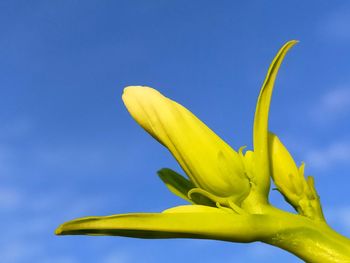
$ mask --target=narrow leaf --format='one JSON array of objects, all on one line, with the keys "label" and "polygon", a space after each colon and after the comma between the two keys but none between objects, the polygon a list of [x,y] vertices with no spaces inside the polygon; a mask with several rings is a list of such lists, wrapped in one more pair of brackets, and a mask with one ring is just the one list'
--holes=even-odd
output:
[{"label": "narrow leaf", "polygon": [[195,185],[189,180],[185,178],[176,172],[172,170],[167,168],[163,168],[157,172],[159,177],[166,185],[171,192],[180,197],[192,203],[192,202],[193,201],[188,198],[187,193],[193,188],[195,188]]},{"label": "narrow leaf", "polygon": [[191,189],[195,188],[195,186],[192,182],[171,169],[165,168],[158,171],[158,175],[160,178],[166,185],[171,192],[180,197],[191,203],[201,204],[204,205],[211,206],[215,206],[215,203],[209,199],[202,195],[196,194],[195,194],[191,196],[192,200],[188,197],[188,193]]}]

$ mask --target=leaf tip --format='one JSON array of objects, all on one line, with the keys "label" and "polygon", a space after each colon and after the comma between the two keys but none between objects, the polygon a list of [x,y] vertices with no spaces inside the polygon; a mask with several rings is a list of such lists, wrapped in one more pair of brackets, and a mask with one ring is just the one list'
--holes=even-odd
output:
[{"label": "leaf tip", "polygon": [[62,226],[61,224],[55,231],[55,235],[63,235],[63,231]]}]

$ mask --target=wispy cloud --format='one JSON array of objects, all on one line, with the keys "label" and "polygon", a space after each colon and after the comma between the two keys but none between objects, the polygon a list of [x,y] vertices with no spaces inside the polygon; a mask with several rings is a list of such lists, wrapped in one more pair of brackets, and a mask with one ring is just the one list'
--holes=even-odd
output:
[{"label": "wispy cloud", "polygon": [[350,113],[350,86],[342,86],[337,88],[332,89],[323,95],[311,109],[310,114],[311,112],[311,117],[315,120],[319,122],[327,122],[338,119],[338,118],[346,116]]},{"label": "wispy cloud", "polygon": [[52,257],[48,257],[47,259],[44,259],[40,262],[45,263],[76,263],[80,262],[75,259],[71,257],[65,256],[58,256],[58,257],[53,259]]},{"label": "wispy cloud", "polygon": [[[5,262],[11,263],[32,262],[44,262],[73,263],[78,262],[69,255],[55,254],[48,245],[47,240],[54,237],[54,229],[65,220],[91,213],[91,210],[97,211],[107,203],[105,196],[88,196],[80,194],[75,194],[67,192],[55,193],[44,191],[40,193],[20,189],[13,186],[2,186],[0,189],[0,212],[1,222],[6,226],[2,230],[0,244],[0,251],[1,259]],[[68,239],[67,245],[68,247],[72,245]],[[124,263],[128,261],[116,261]]]},{"label": "wispy cloud", "polygon": [[31,258],[35,258],[36,255],[41,252],[42,249],[41,249],[39,244],[36,244],[32,242],[25,242],[18,241],[14,242],[6,242],[6,244],[0,247],[0,251],[1,259],[3,262],[12,263],[29,262],[27,260]]},{"label": "wispy cloud", "polygon": [[131,263],[131,256],[124,251],[124,252],[112,252],[105,257],[103,263]]},{"label": "wispy cloud", "polygon": [[34,127],[35,127],[33,120],[32,120],[28,118],[21,117],[23,118],[16,118],[6,122],[3,122],[1,125],[0,139],[3,140],[7,140],[11,138],[20,138],[26,136],[32,132],[34,131]]},{"label": "wispy cloud", "polygon": [[0,210],[5,211],[3,210],[9,211],[7,210],[12,210],[18,208],[21,203],[22,199],[22,197],[20,193],[15,189],[10,187],[3,187],[3,185],[0,189]]},{"label": "wispy cloud", "polygon": [[328,39],[331,38],[334,42],[334,40],[349,41],[350,39],[350,27],[348,26],[350,23],[349,8],[345,7],[344,8],[336,10],[336,11],[332,13],[322,22],[320,31],[322,35],[325,35]]},{"label": "wispy cloud", "polygon": [[270,245],[258,242],[254,242],[256,243],[251,243],[244,248],[241,249],[235,253],[234,253],[232,257],[225,259],[227,260],[217,261],[220,262],[237,262],[237,260],[240,262],[244,263],[253,262],[272,262],[271,259],[273,257],[277,259],[279,259],[283,258],[288,262],[289,262],[285,255],[286,254],[288,254],[282,250],[279,249]]},{"label": "wispy cloud", "polygon": [[313,149],[306,153],[306,162],[312,164],[312,166],[318,169],[325,169],[337,164],[347,164],[350,160],[350,141],[336,141],[323,148]]},{"label": "wispy cloud", "polygon": [[259,259],[261,260],[262,258],[266,259],[271,257],[271,255],[273,255],[276,249],[276,248],[273,247],[266,244],[260,244],[258,243],[253,245],[249,251],[252,258]]},{"label": "wispy cloud", "polygon": [[[55,256],[48,254],[45,250],[45,246],[41,243],[34,240],[25,240],[19,241],[7,242],[6,245],[0,247],[0,251],[1,257],[2,262],[11,263],[33,262],[50,263],[79,263],[74,258],[70,256],[60,255]],[[118,261],[115,263],[119,263]]]},{"label": "wispy cloud", "polygon": [[348,204],[348,206],[328,207],[324,208],[326,216],[327,219],[330,224],[335,227],[343,229],[343,233],[349,235],[350,233],[350,207]]}]

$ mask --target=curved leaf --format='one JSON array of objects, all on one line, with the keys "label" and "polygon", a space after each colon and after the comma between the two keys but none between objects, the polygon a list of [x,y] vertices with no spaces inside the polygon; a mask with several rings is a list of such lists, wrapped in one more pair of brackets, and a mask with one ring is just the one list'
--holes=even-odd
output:
[{"label": "curved leaf", "polygon": [[196,187],[191,181],[182,176],[176,172],[172,170],[167,168],[163,168],[157,172],[160,178],[166,185],[171,192],[189,202],[192,203],[210,206],[215,206],[215,203],[206,197],[202,195],[197,194],[193,194],[191,197],[192,199],[189,198],[188,193],[190,190]]}]

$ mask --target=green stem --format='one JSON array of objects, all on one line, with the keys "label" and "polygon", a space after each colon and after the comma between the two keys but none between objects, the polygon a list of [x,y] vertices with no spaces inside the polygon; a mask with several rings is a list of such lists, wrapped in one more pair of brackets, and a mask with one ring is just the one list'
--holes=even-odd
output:
[{"label": "green stem", "polygon": [[281,248],[290,252],[307,262],[350,262],[350,239],[347,238],[339,234],[332,229],[324,222],[312,220],[303,216],[291,214],[272,208],[267,214],[272,217],[271,218],[267,227],[271,231],[262,241],[271,245]]}]

